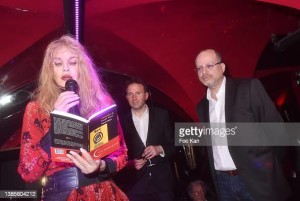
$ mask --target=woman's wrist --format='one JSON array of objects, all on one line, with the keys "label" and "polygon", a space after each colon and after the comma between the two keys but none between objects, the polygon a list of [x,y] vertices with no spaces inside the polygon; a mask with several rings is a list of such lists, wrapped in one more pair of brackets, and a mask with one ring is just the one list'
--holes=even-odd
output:
[{"label": "woman's wrist", "polygon": [[103,160],[102,159],[99,167],[99,171],[102,172],[105,170],[106,166],[106,162]]}]

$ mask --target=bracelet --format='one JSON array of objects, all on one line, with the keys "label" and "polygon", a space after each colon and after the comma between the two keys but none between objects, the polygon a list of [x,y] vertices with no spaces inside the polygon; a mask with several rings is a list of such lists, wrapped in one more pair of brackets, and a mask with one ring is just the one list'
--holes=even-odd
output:
[{"label": "bracelet", "polygon": [[106,162],[103,160],[101,160],[101,163],[99,167],[99,171],[102,172],[105,170],[106,166]]}]

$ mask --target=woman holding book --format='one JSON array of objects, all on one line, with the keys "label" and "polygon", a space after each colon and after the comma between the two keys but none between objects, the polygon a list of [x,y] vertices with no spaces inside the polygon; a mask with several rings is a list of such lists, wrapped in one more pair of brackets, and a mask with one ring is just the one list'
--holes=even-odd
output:
[{"label": "woman holding book", "polygon": [[[79,107],[80,116],[87,118],[97,111],[113,104],[113,100],[106,91],[101,81],[97,75],[94,65],[89,55],[83,46],[77,41],[73,37],[65,35],[49,44],[45,52],[43,62],[38,81],[38,86],[30,103],[26,106],[23,122],[19,165],[18,171],[22,178],[27,182],[32,182],[40,179],[45,176],[46,180],[42,193],[42,200],[129,200],[126,196],[113,182],[110,178],[111,173],[117,172],[125,166],[127,162],[127,149],[123,139],[122,129],[118,124],[118,131],[120,139],[120,148],[106,157],[99,160],[94,160],[86,150],[81,149],[79,154],[72,151],[67,154],[72,163],[55,162],[51,161],[50,154],[50,130],[51,125],[50,112],[54,110],[69,112],[70,108],[75,106]],[[72,91],[65,91],[65,82],[70,79],[76,80],[79,87],[78,95]]]}]

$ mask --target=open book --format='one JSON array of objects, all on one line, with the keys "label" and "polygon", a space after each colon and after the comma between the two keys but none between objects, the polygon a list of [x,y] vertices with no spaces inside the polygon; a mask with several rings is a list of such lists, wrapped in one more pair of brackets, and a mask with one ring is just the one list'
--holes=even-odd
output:
[{"label": "open book", "polygon": [[91,155],[94,159],[98,159],[103,157],[118,149],[120,146],[118,131],[117,114],[117,105],[113,105],[94,113],[96,114],[91,115],[89,119],[82,118],[82,117],[65,112],[55,110],[50,113],[51,121],[51,126],[50,130],[51,136],[51,157],[52,161],[61,162],[67,162],[72,163],[72,161],[65,155],[71,151],[71,150],[80,153],[79,149],[82,148],[86,149]]}]

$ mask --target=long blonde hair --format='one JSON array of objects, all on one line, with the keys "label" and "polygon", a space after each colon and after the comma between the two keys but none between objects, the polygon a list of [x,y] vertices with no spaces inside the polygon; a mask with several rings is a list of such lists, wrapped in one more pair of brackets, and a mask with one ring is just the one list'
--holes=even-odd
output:
[{"label": "long blonde hair", "polygon": [[79,86],[80,108],[80,112],[83,117],[88,117],[99,109],[100,109],[112,104],[113,102],[110,96],[107,92],[101,80],[98,76],[93,62],[86,49],[77,41],[73,37],[65,35],[58,39],[51,42],[47,47],[44,55],[44,59],[42,65],[38,80],[38,86],[35,92],[34,100],[38,101],[41,106],[47,113],[51,112],[54,108],[54,104],[58,97],[61,92],[61,88],[57,85],[54,79],[54,74],[52,61],[55,53],[58,49],[65,47],[69,49],[74,54],[78,55],[79,59],[79,77],[77,81]]}]

